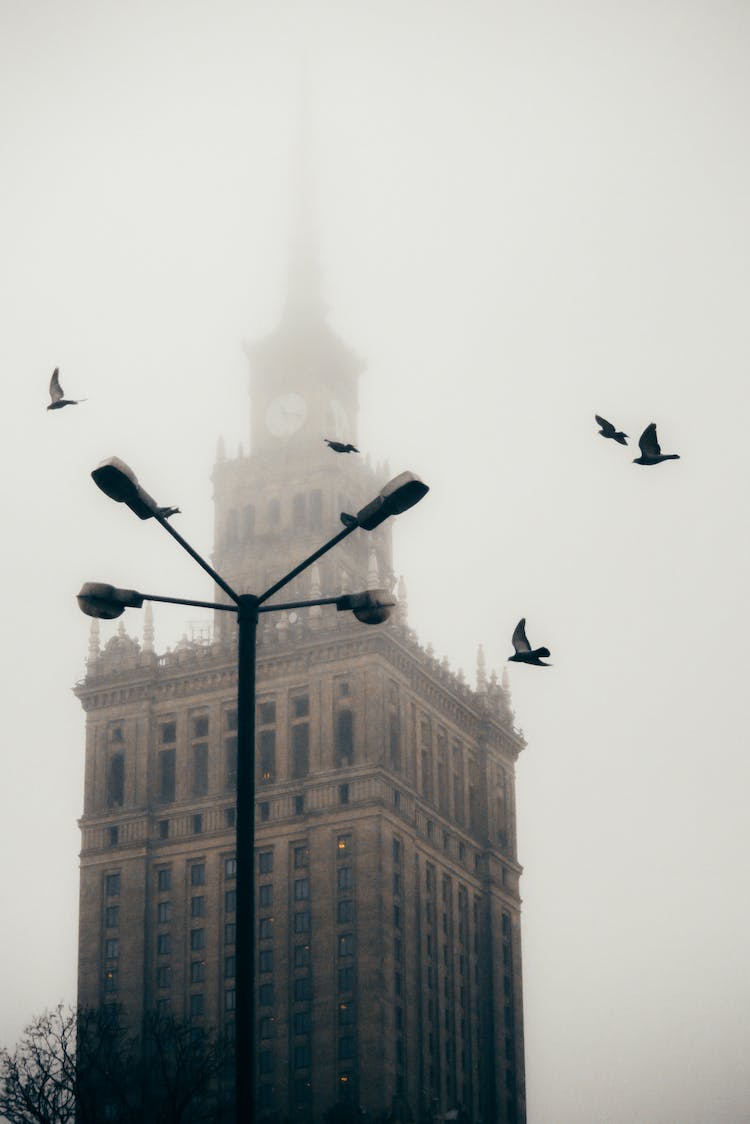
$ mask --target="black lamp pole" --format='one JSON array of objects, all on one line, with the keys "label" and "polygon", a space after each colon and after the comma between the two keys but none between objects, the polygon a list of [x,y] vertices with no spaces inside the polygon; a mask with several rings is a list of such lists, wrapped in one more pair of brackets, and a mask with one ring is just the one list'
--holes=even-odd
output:
[{"label": "black lamp pole", "polygon": [[96,483],[111,498],[124,503],[142,519],[154,517],[212,578],[233,604],[221,604],[145,594],[96,583],[86,583],[78,596],[80,608],[89,615],[111,619],[120,615],[126,607],[141,607],[144,600],[201,606],[237,613],[238,629],[236,853],[236,986],[235,1038],[236,1124],[252,1124],[254,1118],[256,1071],[255,1036],[255,804],[255,709],[258,618],[260,613],[335,603],[339,610],[351,610],[362,623],[377,624],[386,620],[394,603],[385,590],[265,606],[267,600],[358,527],[371,531],[390,516],[408,509],[426,494],[428,487],[412,473],[403,473],[387,484],[373,501],[354,516],[347,516],[344,528],[262,594],[238,594],[167,521],[174,509],[160,508],[140,486],[133,472],[120,460],[112,457],[91,473]]}]

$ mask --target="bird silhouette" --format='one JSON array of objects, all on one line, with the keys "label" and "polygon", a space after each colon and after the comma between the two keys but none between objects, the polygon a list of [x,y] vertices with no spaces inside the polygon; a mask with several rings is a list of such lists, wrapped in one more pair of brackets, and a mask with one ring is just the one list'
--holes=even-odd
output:
[{"label": "bird silhouette", "polygon": [[515,650],[513,655],[509,657],[509,661],[521,662],[545,667],[550,665],[542,662],[541,657],[548,657],[552,654],[545,646],[532,650],[525,631],[525,618],[521,618],[512,635],[512,643]]},{"label": "bird silhouette", "polygon": [[61,408],[68,405],[77,404],[87,399],[76,400],[72,400],[64,398],[64,393],[60,385],[59,378],[59,368],[55,367],[50,382],[49,390],[51,401],[47,408],[49,410]]},{"label": "bird silhouette", "polygon": [[633,463],[644,465],[654,465],[669,459],[680,459],[678,454],[662,454],[656,433],[656,423],[652,422],[646,428],[639,439],[639,446],[641,453],[640,458],[634,458]]},{"label": "bird silhouette", "polygon": [[623,445],[627,445],[627,434],[621,431],[617,431],[614,425],[599,415],[595,415],[595,419],[601,428],[599,432],[603,437],[612,439]]},{"label": "bird silhouette", "polygon": [[348,453],[353,452],[358,453],[359,451],[354,445],[324,438],[324,440],[333,451],[337,453]]}]

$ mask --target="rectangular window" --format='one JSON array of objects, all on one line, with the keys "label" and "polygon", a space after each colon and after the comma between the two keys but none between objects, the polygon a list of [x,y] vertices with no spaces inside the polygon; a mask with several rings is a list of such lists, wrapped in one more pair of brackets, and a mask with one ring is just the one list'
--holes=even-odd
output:
[{"label": "rectangular window", "polygon": [[310,1049],[307,1043],[296,1044],[294,1048],[294,1064],[296,1068],[302,1068],[310,1066]]},{"label": "rectangular window", "polygon": [[309,849],[306,845],[294,847],[294,865],[295,869],[301,869],[309,866]]},{"label": "rectangular window", "polygon": [[107,808],[121,807],[124,802],[124,784],[125,780],[124,755],[120,752],[112,755],[109,761],[107,780]]},{"label": "rectangular window", "polygon": [[270,806],[269,802],[262,802],[257,806],[259,807],[260,817],[261,822],[267,822],[270,817]]},{"label": "rectangular window", "polygon": [[356,1013],[354,1000],[340,1003],[338,1004],[338,1017],[340,1025],[346,1025],[353,1024],[356,1020]]},{"label": "rectangular window", "polygon": [[192,816],[192,830],[193,834],[201,834],[203,830],[203,817],[201,813],[197,813]]},{"label": "rectangular window", "polygon": [[402,950],[402,946],[400,938],[394,938],[393,945],[393,951],[394,959],[397,963],[401,961]]},{"label": "rectangular window", "polygon": [[310,998],[311,991],[310,986],[310,979],[308,975],[294,979],[294,1002],[308,1001]]},{"label": "rectangular window", "polygon": [[224,995],[224,1007],[225,1011],[230,1012],[234,1011],[236,1008],[236,992],[234,988],[225,990]]},{"label": "rectangular window", "polygon": [[352,839],[350,834],[346,834],[337,836],[337,850],[339,854],[339,857],[343,857],[343,853],[351,849]]},{"label": "rectangular window", "polygon": [[230,731],[237,731],[237,712],[236,708],[226,710],[224,717],[225,725],[225,730]]},{"label": "rectangular window", "polygon": [[344,957],[354,955],[354,937],[353,933],[344,933],[339,935],[337,944],[339,957]]},{"label": "rectangular window", "polygon": [[119,924],[119,906],[107,906],[105,912],[105,926],[108,928],[116,928]]},{"label": "rectangular window", "polygon": [[259,870],[261,874],[267,874],[273,872],[273,851],[266,851],[264,852],[260,852],[258,857],[259,861]]},{"label": "rectangular window", "polygon": [[309,723],[303,722],[292,726],[292,778],[299,779],[305,777],[309,772]]},{"label": "rectangular window", "polygon": [[349,786],[347,783],[339,785],[339,804],[349,804]]},{"label": "rectangular window", "polygon": [[233,954],[229,956],[225,957],[224,966],[224,978],[229,979],[234,978],[236,974],[236,958]]},{"label": "rectangular window", "polygon": [[272,1037],[273,1031],[273,1017],[266,1016],[259,1019],[259,1037],[262,1039]]},{"label": "rectangular window", "polygon": [[294,900],[299,901],[308,900],[310,896],[310,883],[309,878],[301,878],[294,881]]},{"label": "rectangular window", "polygon": [[160,740],[161,744],[168,744],[176,742],[176,722],[167,722],[160,725]]},{"label": "rectangular window", "polygon": [[199,715],[201,716],[194,717],[192,723],[192,737],[196,739],[201,738],[205,738],[208,736],[209,728],[209,719],[208,715]]},{"label": "rectangular window", "polygon": [[294,933],[302,933],[310,931],[310,915],[309,911],[299,911],[294,914]]},{"label": "rectangular window", "polygon": [[308,1034],[310,1029],[310,1014],[309,1010],[294,1012],[293,1019],[293,1027],[295,1035]]},{"label": "rectangular window", "polygon": [[401,842],[395,837],[392,842],[392,849],[393,863],[397,866],[401,864]]},{"label": "rectangular window", "polygon": [[157,970],[157,987],[161,989],[170,987],[170,967],[165,965],[159,967]]},{"label": "rectangular window", "polygon": [[201,983],[205,978],[205,961],[192,961],[190,967],[190,980],[191,984]]},{"label": "rectangular window", "polygon": [[172,905],[170,901],[167,900],[158,902],[157,918],[158,924],[164,924],[171,921],[172,909]]},{"label": "rectangular window", "polygon": [[236,878],[237,863],[235,858],[227,858],[224,862],[224,871],[226,879],[232,879]]},{"label": "rectangular window", "polygon": [[258,703],[258,725],[271,725],[275,723],[276,719],[276,705],[274,701],[266,701]]},{"label": "rectangular window", "polygon": [[271,939],[273,936],[273,917],[265,917],[260,919],[259,924],[259,939]]},{"label": "rectangular window", "polygon": [[171,939],[169,933],[162,933],[157,935],[157,955],[169,955],[171,950]]},{"label": "rectangular window", "polygon": [[276,738],[275,731],[272,727],[271,729],[264,729],[259,732],[259,760],[260,782],[265,783],[272,782],[275,778],[275,746]]},{"label": "rectangular window", "polygon": [[337,902],[337,923],[345,923],[353,921],[354,915],[354,903],[352,899],[343,899]]},{"label": "rectangular window", "polygon": [[294,798],[294,815],[302,815],[304,812],[304,795],[296,795]]},{"label": "rectangular window", "polygon": [[158,834],[159,838],[163,840],[169,837],[169,819],[163,819],[158,821]]},{"label": "rectangular window", "polygon": [[225,892],[225,913],[231,913],[236,911],[236,890],[233,889]]},{"label": "rectangular window", "polygon": [[191,1017],[201,1017],[204,1013],[204,997],[202,993],[195,993],[190,995],[190,1013]]},{"label": "rectangular window", "polygon": [[225,825],[230,828],[234,828],[236,825],[236,810],[235,806],[227,806],[224,810]]},{"label": "rectangular window", "polygon": [[339,893],[351,891],[353,884],[353,868],[350,866],[340,866],[337,871],[337,889]]},{"label": "rectangular window", "polygon": [[309,966],[310,962],[310,945],[294,945],[294,968],[303,968]]},{"label": "rectangular window", "polygon": [[191,866],[191,886],[201,886],[205,884],[205,863],[196,863]]},{"label": "rectangular window", "polygon": [[198,928],[190,931],[190,947],[192,951],[202,950],[205,946],[205,930],[202,928]]},{"label": "rectangular window", "polygon": [[110,938],[105,941],[105,959],[117,959],[119,955],[119,940],[116,938]]},{"label": "rectangular window", "polygon": [[336,715],[335,738],[334,744],[335,754],[335,766],[342,767],[352,765],[354,761],[354,737],[353,714],[348,708],[339,710]]},{"label": "rectangular window", "polygon": [[105,992],[109,993],[117,991],[118,985],[118,969],[113,967],[106,970],[104,978],[105,988]]},{"label": "rectangular window", "polygon": [[193,896],[191,899],[191,917],[204,917],[206,914],[206,900],[204,896]]},{"label": "rectangular window", "polygon": [[175,798],[175,748],[158,751],[158,786],[159,800],[164,803],[174,802]]},{"label": "rectangular window", "polygon": [[344,1035],[339,1038],[338,1047],[338,1057],[341,1059],[348,1059],[354,1057],[354,1037],[351,1035]]},{"label": "rectangular window", "polygon": [[259,905],[262,907],[270,907],[273,903],[273,885],[270,883],[266,883],[259,886]]},{"label": "rectangular window", "polygon": [[205,796],[208,792],[208,743],[201,742],[193,745],[192,750],[192,763],[191,792],[194,797]]},{"label": "rectangular window", "polygon": [[261,1074],[269,1074],[273,1072],[273,1052],[270,1050],[263,1050],[259,1052],[259,1066]]},{"label": "rectangular window", "polygon": [[231,945],[236,943],[236,924],[232,922],[225,924],[225,939],[224,943],[227,945]]},{"label": "rectangular window", "polygon": [[400,928],[401,924],[400,906],[398,904],[394,904],[393,909],[393,923],[395,928]]},{"label": "rectangular window", "polygon": [[294,697],[292,700],[292,714],[295,719],[309,716],[309,695],[300,695]]},{"label": "rectangular window", "polygon": [[338,973],[338,991],[344,993],[354,991],[354,966],[340,967]]},{"label": "rectangular window", "polygon": [[273,1006],[273,982],[261,984],[258,990],[258,1002],[259,1006]]},{"label": "rectangular window", "polygon": [[105,890],[107,896],[119,896],[120,892],[120,876],[119,872],[114,874],[110,874],[105,877]]},{"label": "rectangular window", "polygon": [[262,949],[259,953],[259,972],[273,972],[273,949]]}]

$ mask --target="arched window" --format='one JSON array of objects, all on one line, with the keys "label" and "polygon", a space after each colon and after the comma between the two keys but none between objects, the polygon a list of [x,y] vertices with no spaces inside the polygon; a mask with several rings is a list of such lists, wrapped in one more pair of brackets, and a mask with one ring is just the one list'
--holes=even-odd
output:
[{"label": "arched window", "polygon": [[107,804],[109,808],[122,806],[124,802],[124,756],[121,752],[111,755],[109,762],[107,781]]}]

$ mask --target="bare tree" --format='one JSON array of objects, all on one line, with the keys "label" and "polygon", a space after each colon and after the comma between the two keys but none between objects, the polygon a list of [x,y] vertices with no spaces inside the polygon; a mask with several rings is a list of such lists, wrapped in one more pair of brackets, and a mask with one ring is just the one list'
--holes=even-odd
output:
[{"label": "bare tree", "polygon": [[90,1011],[59,1007],[33,1019],[13,1053],[0,1050],[0,1114],[11,1124],[102,1124],[210,1124],[226,1119],[231,1095],[231,1047],[228,1041],[173,1018],[147,1013],[139,1035],[128,1035],[122,1014],[115,1006]]}]

